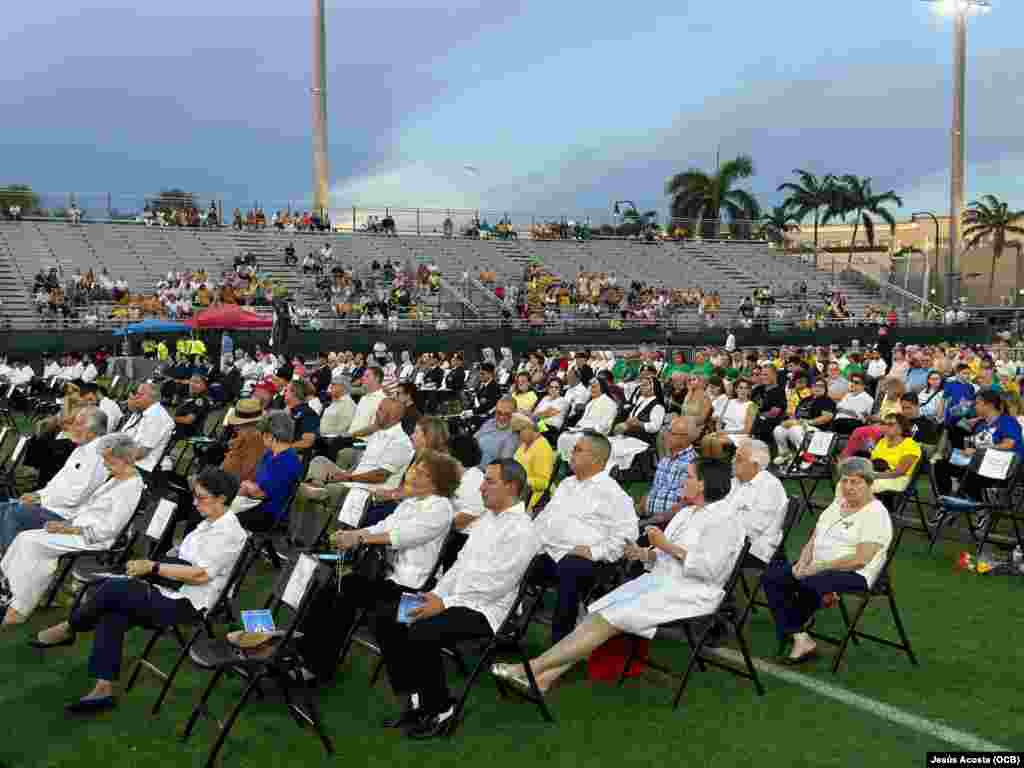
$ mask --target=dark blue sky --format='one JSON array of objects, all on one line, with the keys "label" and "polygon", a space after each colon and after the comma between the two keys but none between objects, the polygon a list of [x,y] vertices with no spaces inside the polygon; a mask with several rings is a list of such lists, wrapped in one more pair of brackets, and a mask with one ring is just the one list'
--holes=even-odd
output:
[{"label": "dark blue sky", "polygon": [[[693,165],[711,169],[719,143],[724,158],[749,152],[758,172],[750,184],[766,205],[776,201],[775,188],[793,168],[874,176],[876,190],[893,188],[906,198],[906,209],[947,208],[952,22],[917,0],[866,0],[850,3],[654,0],[641,4],[533,0],[353,3],[328,0],[328,43],[331,176],[335,205],[392,205],[491,208],[541,214],[606,211],[620,197],[663,210],[665,178]],[[0,183],[25,182],[46,193],[115,194],[115,207],[169,185],[237,200],[260,200],[268,209],[308,200],[311,183],[310,139],[311,4],[182,0],[156,9],[116,0],[86,10],[66,0],[16,4],[3,11],[6,40],[0,51]],[[1024,208],[1016,180],[1024,169],[1021,129],[1024,103],[1016,94],[1024,57],[1019,40],[1024,8],[998,0],[992,14],[971,20],[969,52],[968,197],[994,191]]]}]

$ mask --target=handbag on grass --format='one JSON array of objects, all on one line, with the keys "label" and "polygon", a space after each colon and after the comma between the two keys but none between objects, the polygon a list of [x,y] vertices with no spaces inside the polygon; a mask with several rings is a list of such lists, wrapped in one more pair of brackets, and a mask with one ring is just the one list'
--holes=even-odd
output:
[{"label": "handbag on grass", "polygon": [[635,658],[626,672],[626,677],[636,677],[644,672],[649,655],[650,640],[636,637],[627,639],[626,635],[619,635],[610,639],[593,651],[587,662],[588,677],[592,681],[617,681],[621,675],[631,648],[635,642]]}]

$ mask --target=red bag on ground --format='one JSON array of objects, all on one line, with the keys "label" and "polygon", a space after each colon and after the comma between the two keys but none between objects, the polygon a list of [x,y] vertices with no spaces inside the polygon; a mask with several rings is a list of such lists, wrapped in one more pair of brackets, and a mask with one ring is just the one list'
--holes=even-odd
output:
[{"label": "red bag on ground", "polygon": [[617,681],[621,675],[632,643],[636,643],[636,651],[634,660],[626,673],[626,677],[636,677],[643,673],[649,656],[649,640],[644,638],[631,638],[627,639],[625,635],[620,635],[610,639],[593,651],[587,662],[588,670],[588,676],[591,681]]}]

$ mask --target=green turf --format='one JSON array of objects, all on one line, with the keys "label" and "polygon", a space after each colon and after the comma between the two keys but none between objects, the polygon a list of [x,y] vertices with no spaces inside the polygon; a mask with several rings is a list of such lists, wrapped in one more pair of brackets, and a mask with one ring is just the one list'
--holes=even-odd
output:
[{"label": "green turf", "polygon": [[[674,765],[683,761],[722,765],[809,766],[923,765],[926,751],[954,747],[774,678],[763,677],[767,695],[759,699],[749,683],[715,670],[695,675],[678,711],[671,710],[672,684],[653,672],[622,687],[585,681],[583,667],[577,668],[548,697],[558,723],[545,725],[533,705],[514,699],[502,700],[486,675],[472,695],[465,722],[452,742],[412,743],[378,725],[397,706],[385,683],[369,688],[370,655],[357,648],[332,688],[317,694],[338,754],[331,760],[369,766],[487,764],[497,768],[539,763],[556,766]],[[1017,629],[1024,624],[1024,580],[953,572],[952,561],[960,546],[950,541],[929,554],[923,538],[907,535],[893,570],[899,605],[922,666],[914,669],[903,654],[870,643],[852,647],[836,678],[829,672],[830,651],[803,673],[1002,745],[1024,749]],[[25,645],[32,632],[64,618],[60,609],[37,612],[28,626],[0,631],[0,709],[4,714],[9,738],[0,741],[0,767],[102,765],[106,767],[202,765],[217,728],[211,721],[202,721],[187,744],[177,736],[208,675],[187,664],[159,718],[148,713],[159,687],[147,674],[115,711],[91,720],[67,720],[62,706],[92,687],[85,666],[91,638],[83,636],[74,648],[40,652]],[[329,760],[311,732],[298,729],[274,693],[265,700],[253,699],[226,743],[222,764],[232,766],[323,764]],[[754,614],[749,630],[755,655],[768,658],[774,653],[774,634],[766,610]],[[242,605],[260,605],[270,584],[270,567],[260,562],[247,585]],[[225,714],[241,689],[240,681],[227,679],[211,702],[214,713]],[[660,640],[652,645],[653,656],[680,669],[686,657],[681,647]],[[894,636],[883,604],[869,611],[863,626]],[[125,670],[140,651],[146,634],[136,630],[129,638]],[[818,629],[839,629],[840,617],[835,610],[820,614]],[[543,651],[547,629],[538,625],[530,635],[531,650]],[[156,656],[162,665],[169,665],[177,648],[169,638]],[[811,521],[805,520],[792,539],[796,547],[804,542]],[[448,677],[456,687],[462,681],[453,669]]]}]

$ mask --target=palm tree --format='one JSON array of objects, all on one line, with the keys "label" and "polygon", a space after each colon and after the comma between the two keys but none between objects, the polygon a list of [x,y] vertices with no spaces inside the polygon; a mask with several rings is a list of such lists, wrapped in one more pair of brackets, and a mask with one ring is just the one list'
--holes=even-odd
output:
[{"label": "palm tree", "polygon": [[672,198],[671,213],[673,218],[694,220],[701,219],[704,237],[718,237],[723,212],[731,223],[760,219],[760,208],[752,193],[737,187],[738,181],[751,177],[754,173],[753,161],[749,156],[742,155],[725,163],[712,175],[694,167],[673,176],[666,182],[666,194]]},{"label": "palm tree", "polygon": [[792,231],[799,231],[798,218],[785,204],[781,206],[773,207],[771,213],[765,214],[761,217],[761,225],[759,231],[759,235],[777,244],[784,244],[785,234]]},{"label": "palm tree", "polygon": [[846,216],[852,214],[854,218],[854,226],[850,247],[848,266],[852,264],[853,252],[860,224],[863,223],[869,245],[875,245],[875,217],[879,218],[889,225],[891,234],[895,234],[896,221],[893,215],[885,206],[892,203],[901,208],[902,200],[893,190],[875,195],[872,189],[872,179],[868,177],[862,178],[849,174],[844,174],[833,187],[832,200],[822,218],[823,225],[835,217],[844,220]]},{"label": "palm tree", "polygon": [[[992,194],[983,196],[981,200],[972,201],[962,215],[962,222],[964,227],[963,238],[967,243],[965,252],[978,245],[984,239],[991,236],[993,240],[993,253],[988,292],[989,304],[993,304],[994,294],[994,282],[997,263],[1007,243],[1006,238],[1007,234],[1024,235],[1024,228],[1014,224],[1024,218],[1024,211],[1011,212],[1007,203],[1001,201]],[[1020,290],[1024,285],[1024,266],[1021,262],[1019,249],[1016,267],[1016,284],[1017,292],[1015,304],[1020,302]]]},{"label": "palm tree", "polygon": [[790,193],[783,203],[785,208],[793,210],[796,220],[803,221],[810,213],[814,213],[814,243],[815,257],[817,261],[819,216],[821,208],[830,206],[832,199],[835,177],[829,173],[820,179],[812,173],[797,168],[793,171],[798,177],[798,182],[788,182],[779,186],[777,191]]}]

